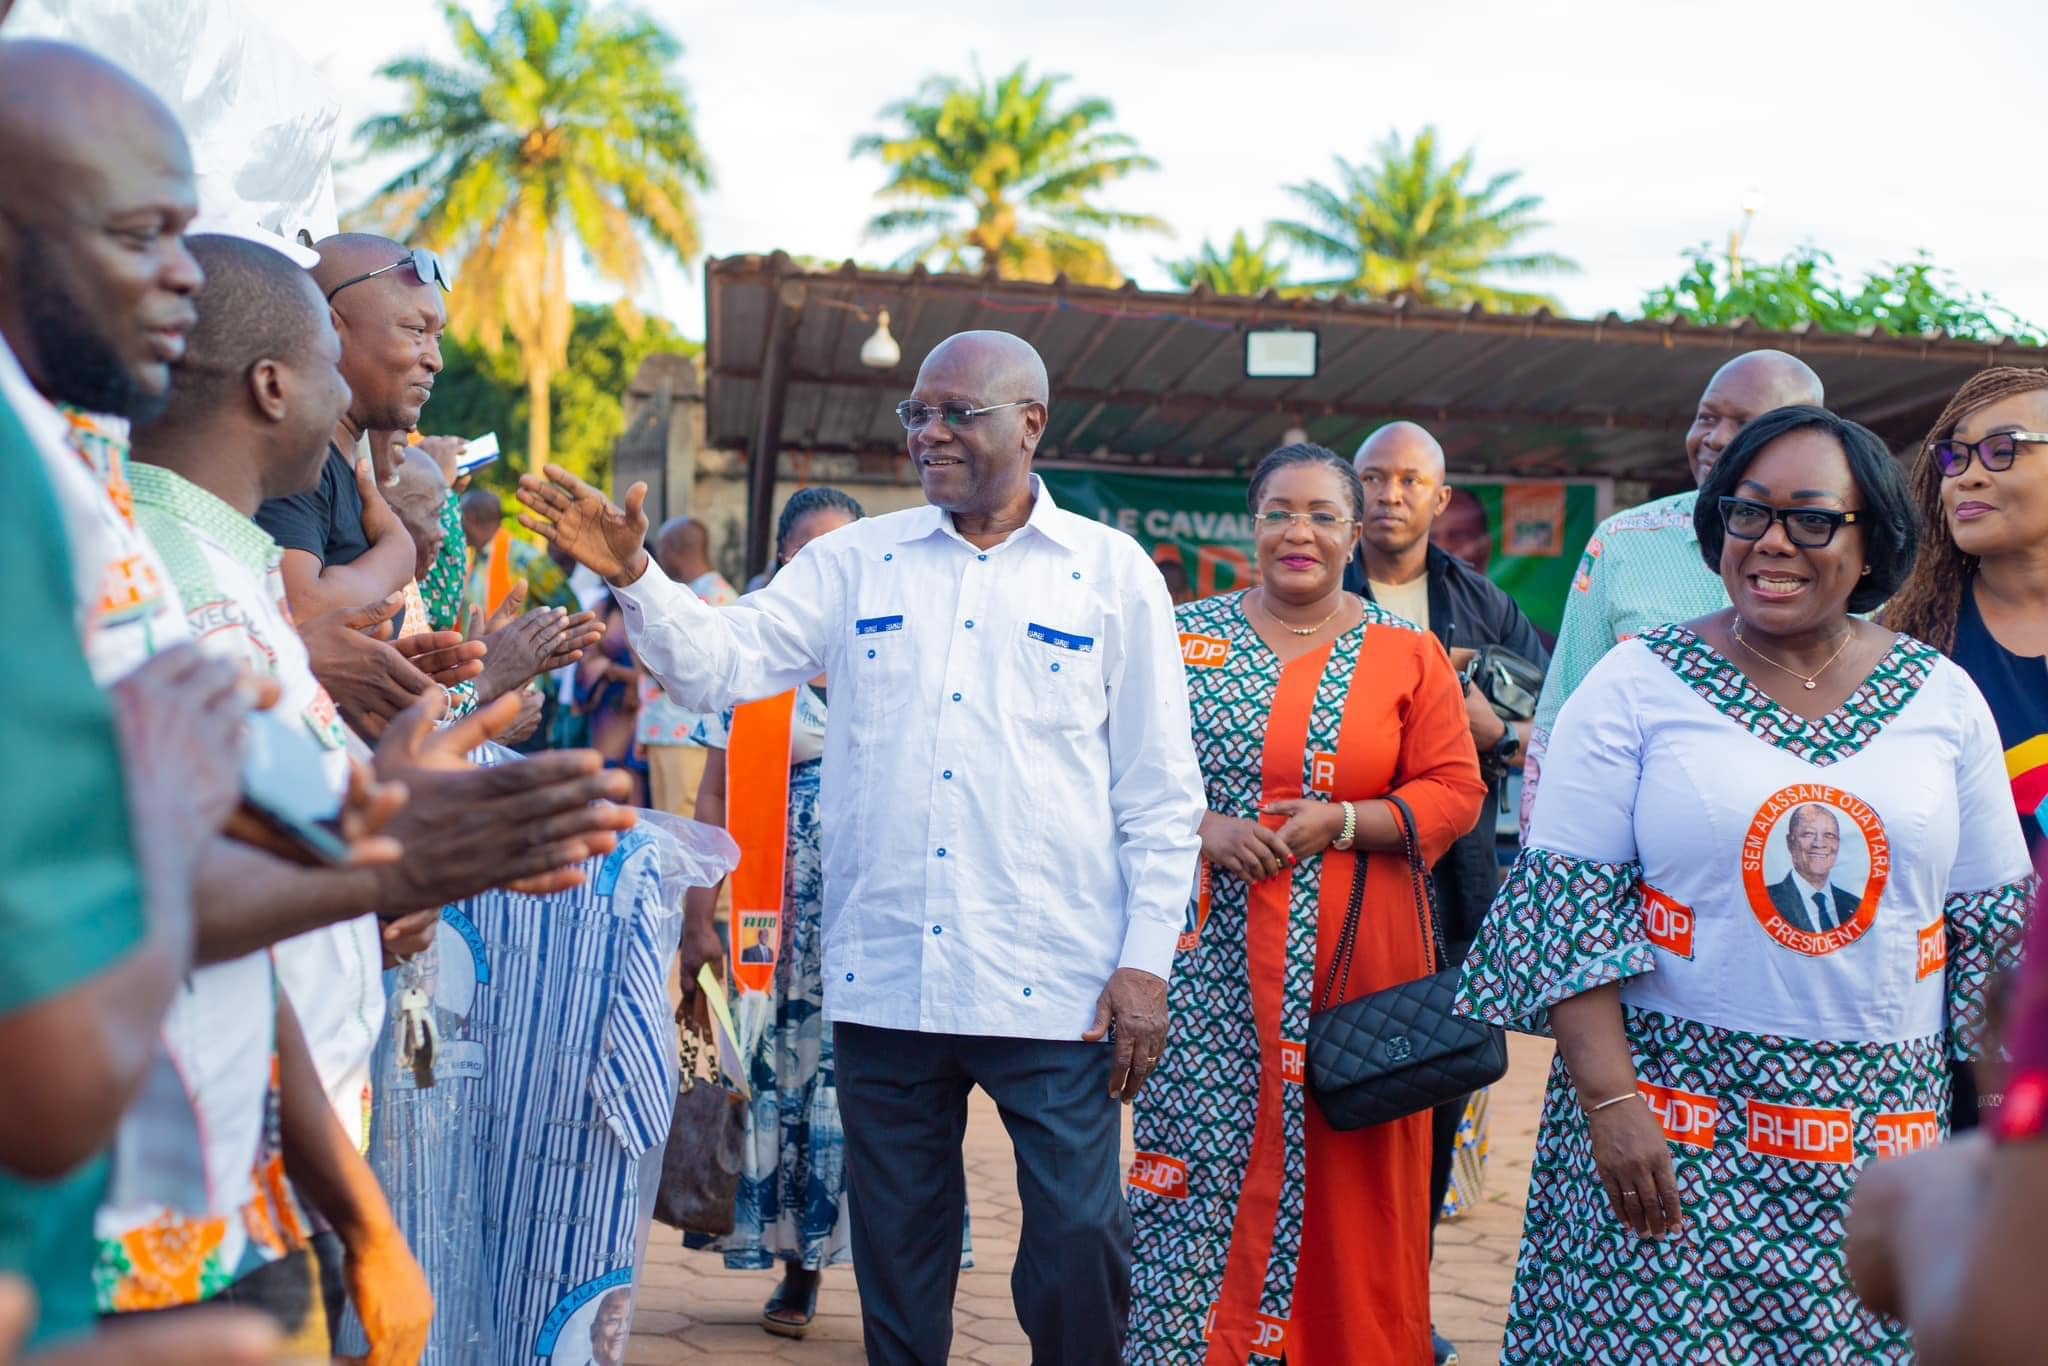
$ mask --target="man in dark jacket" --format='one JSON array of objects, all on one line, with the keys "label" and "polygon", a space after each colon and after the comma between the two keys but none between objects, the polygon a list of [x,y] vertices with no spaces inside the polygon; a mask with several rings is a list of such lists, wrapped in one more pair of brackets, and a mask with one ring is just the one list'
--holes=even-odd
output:
[{"label": "man in dark jacket", "polygon": [[[1452,502],[1442,447],[1425,429],[1411,422],[1394,422],[1373,433],[1359,448],[1354,461],[1367,495],[1359,554],[1346,572],[1345,587],[1434,633],[1461,667],[1477,649],[1497,644],[1545,669],[1549,656],[1535,628],[1511,598],[1483,574],[1430,543],[1431,527]],[[1521,765],[1530,722],[1506,722],[1469,682],[1465,698],[1474,741],[1492,797],[1478,827],[1457,842],[1432,871],[1451,963],[1463,961],[1500,881],[1493,830],[1507,773]],[[1440,1210],[1449,1183],[1452,1149],[1466,1102],[1462,1099],[1437,1107],[1432,1154],[1432,1211]],[[1437,1361],[1455,1360],[1454,1348],[1437,1337]]]}]

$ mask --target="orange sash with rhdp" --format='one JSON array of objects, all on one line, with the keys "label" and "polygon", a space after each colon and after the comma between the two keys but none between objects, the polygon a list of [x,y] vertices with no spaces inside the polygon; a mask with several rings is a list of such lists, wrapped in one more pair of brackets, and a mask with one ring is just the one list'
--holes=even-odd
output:
[{"label": "orange sash with rhdp", "polygon": [[788,823],[791,744],[796,695],[795,690],[736,708],[728,740],[726,828],[741,850],[741,859],[731,878],[731,954],[734,979],[742,992],[772,992],[781,942]]},{"label": "orange sash with rhdp", "polygon": [[501,527],[489,544],[484,613],[487,618],[495,614],[511,591],[512,578],[510,544],[511,540],[509,529]]}]

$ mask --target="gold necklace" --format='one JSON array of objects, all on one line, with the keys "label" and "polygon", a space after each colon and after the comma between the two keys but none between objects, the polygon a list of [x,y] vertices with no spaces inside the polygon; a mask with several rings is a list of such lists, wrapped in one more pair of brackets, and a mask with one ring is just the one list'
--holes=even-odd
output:
[{"label": "gold necklace", "polygon": [[1337,607],[1323,619],[1312,626],[1306,627],[1295,627],[1280,618],[1266,606],[1262,594],[1260,600],[1261,610],[1284,629],[1295,635],[1304,637],[1314,635],[1345,609],[1341,597]]},{"label": "gold necklace", "polygon": [[1733,638],[1746,650],[1760,660],[1800,680],[1806,690],[1816,689],[1818,678],[1840,658],[1854,637],[1853,627],[1846,628],[1843,642],[1824,664],[1811,675],[1805,675],[1764,654],[1748,642],[1742,634],[1739,616],[1731,627]]}]

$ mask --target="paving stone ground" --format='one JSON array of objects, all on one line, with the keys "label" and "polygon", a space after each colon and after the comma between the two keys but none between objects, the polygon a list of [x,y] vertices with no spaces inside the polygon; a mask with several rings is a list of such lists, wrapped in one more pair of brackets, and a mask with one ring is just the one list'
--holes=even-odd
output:
[{"label": "paving stone ground", "polygon": [[[684,1251],[672,1230],[655,1227],[627,1361],[638,1366],[677,1366],[681,1363],[796,1363],[817,1366],[862,1363],[857,1293],[850,1268],[828,1271],[810,1335],[799,1343],[769,1336],[758,1325],[759,1312],[777,1277],[772,1272],[727,1272],[716,1255]],[[1438,1329],[1458,1344],[1467,1366],[1496,1366],[1521,1227],[1535,1127],[1552,1046],[1546,1041],[1510,1035],[1511,1072],[1492,1093],[1491,1145],[1485,1199],[1472,1213],[1440,1229],[1433,1272],[1433,1306]],[[995,1366],[1027,1366],[1030,1351],[1012,1312],[1008,1275],[1016,1252],[1019,1210],[1011,1152],[994,1108],[977,1092],[966,1147],[977,1267],[962,1273],[953,1360]]]}]

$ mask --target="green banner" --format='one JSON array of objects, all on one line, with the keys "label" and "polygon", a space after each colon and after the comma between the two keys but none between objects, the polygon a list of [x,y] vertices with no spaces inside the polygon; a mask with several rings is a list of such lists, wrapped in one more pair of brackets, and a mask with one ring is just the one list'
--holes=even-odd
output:
[{"label": "green banner", "polygon": [[[1473,481],[1459,481],[1454,498],[1432,534],[1441,546],[1478,564],[1517,602],[1540,629],[1556,632],[1580,553],[1598,521],[1600,487],[1597,481]],[[1255,582],[1251,518],[1245,502],[1245,484],[1234,479],[1049,468],[1039,472],[1060,506],[1128,532],[1158,560],[1179,559],[1198,597],[1237,590]]]}]

